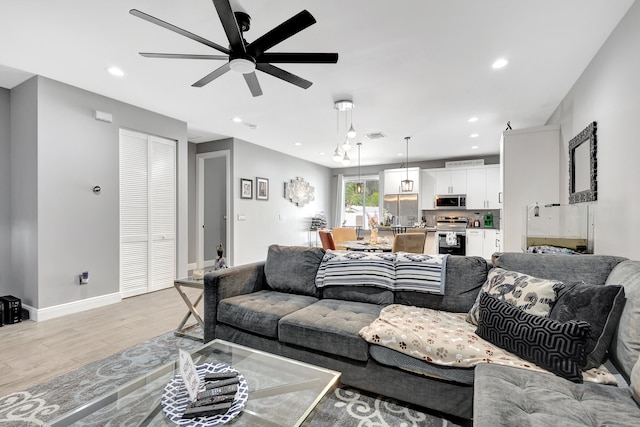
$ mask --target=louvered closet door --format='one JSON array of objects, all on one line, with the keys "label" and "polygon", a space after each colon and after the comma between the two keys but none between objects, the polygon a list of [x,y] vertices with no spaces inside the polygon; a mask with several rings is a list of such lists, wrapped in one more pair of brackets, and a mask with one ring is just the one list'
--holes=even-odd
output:
[{"label": "louvered closet door", "polygon": [[175,278],[176,225],[175,142],[121,129],[120,134],[120,290],[123,297],[128,297],[172,286]]}]

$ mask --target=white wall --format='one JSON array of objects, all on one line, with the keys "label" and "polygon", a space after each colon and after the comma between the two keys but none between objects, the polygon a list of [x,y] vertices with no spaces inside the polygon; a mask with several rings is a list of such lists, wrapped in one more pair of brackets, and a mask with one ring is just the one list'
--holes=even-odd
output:
[{"label": "white wall", "polygon": [[10,131],[10,93],[8,89],[0,88],[0,295],[10,294],[11,270],[11,206],[10,202],[11,192]]},{"label": "white wall", "polygon": [[[312,216],[319,211],[329,212],[331,193],[331,169],[299,159],[235,138],[233,154],[233,171],[232,188],[234,236],[234,264],[238,265],[265,259],[269,244],[291,245],[309,245],[309,229]],[[284,183],[301,176],[315,188],[315,200],[303,207],[297,207],[284,197]],[[255,200],[255,177],[269,178],[269,201]],[[240,178],[246,178],[254,180],[254,199],[240,199]],[[247,221],[238,221],[238,215],[244,215]],[[315,244],[315,237],[312,232],[311,239]]]},{"label": "white wall", "polygon": [[[37,120],[18,127],[25,132],[37,130],[36,153],[27,153],[18,159],[19,153],[11,152],[20,167],[13,169],[13,180],[37,177],[37,188],[28,189],[37,196],[37,222],[28,224],[28,235],[37,237],[37,257],[31,258],[28,252],[18,247],[14,278],[23,291],[32,285],[21,276],[24,271],[37,270],[37,296],[30,292],[24,298],[28,305],[40,309],[112,294],[119,293],[119,128],[125,128],[178,140],[178,205],[184,208],[178,212],[178,276],[186,275],[187,255],[187,175],[186,160],[187,156],[186,123],[45,78],[36,77],[22,85],[37,86],[37,100],[32,92],[22,99],[37,104]],[[95,109],[113,114],[113,123],[100,122],[94,119]],[[90,271],[90,281],[88,285],[79,286],[77,276],[81,271]],[[24,112],[12,109],[12,124],[24,122]],[[18,186],[14,184],[12,201],[23,196]],[[22,144],[17,132],[12,140],[13,148]],[[102,194],[95,196],[91,189],[96,185],[102,186]],[[12,89],[12,97],[22,89]],[[37,163],[37,168],[21,168]],[[21,220],[14,216],[14,226]],[[28,206],[25,201],[18,206]]]},{"label": "white wall", "polygon": [[596,210],[594,252],[600,254],[618,255],[640,260],[640,246],[637,241],[640,231],[640,201],[637,185],[640,180],[640,147],[638,119],[640,114],[640,57],[637,53],[640,43],[640,2],[635,2],[620,23],[549,119],[548,124],[561,124],[563,158],[560,158],[561,202],[568,203],[568,141],[593,121],[597,121],[597,160],[598,200],[594,204]]}]

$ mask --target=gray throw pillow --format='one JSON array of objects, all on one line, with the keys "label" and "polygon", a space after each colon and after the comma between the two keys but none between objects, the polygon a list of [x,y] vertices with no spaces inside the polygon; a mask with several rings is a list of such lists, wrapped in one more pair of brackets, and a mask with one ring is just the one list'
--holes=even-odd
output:
[{"label": "gray throw pillow", "polygon": [[563,322],[571,320],[580,320],[587,321],[591,326],[591,333],[587,339],[585,351],[587,355],[586,364],[583,369],[587,370],[602,365],[606,358],[606,354],[616,329],[624,306],[625,298],[624,288],[620,286],[589,285],[581,281],[572,284],[559,292],[557,300],[550,313],[549,318]]},{"label": "gray throw pillow", "polygon": [[557,375],[576,383],[583,383],[582,370],[584,363],[586,337],[590,330],[590,326],[587,322],[571,320],[563,323],[543,317],[529,314],[511,305],[485,293],[481,295],[479,308],[480,314],[476,335],[492,343]]},{"label": "gray throw pillow", "polygon": [[315,277],[325,252],[322,248],[270,245],[264,269],[267,285],[272,289],[278,291],[317,297],[319,293],[315,285]]}]

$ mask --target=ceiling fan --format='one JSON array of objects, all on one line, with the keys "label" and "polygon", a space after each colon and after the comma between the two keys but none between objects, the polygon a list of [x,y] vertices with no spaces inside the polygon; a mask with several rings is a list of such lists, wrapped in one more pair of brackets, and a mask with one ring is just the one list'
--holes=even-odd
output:
[{"label": "ceiling fan", "polygon": [[242,74],[254,98],[263,94],[255,72],[256,69],[305,89],[311,86],[311,82],[273,65],[275,63],[337,63],[338,53],[299,53],[295,52],[279,53],[265,52],[271,48],[315,23],[315,18],[305,9],[249,44],[244,38],[244,33],[249,30],[251,17],[235,2],[233,10],[229,0],[212,0],[229,42],[229,49],[136,9],[131,9],[130,14],[167,29],[210,47],[225,55],[180,54],[139,52],[142,56],[152,58],[220,60],[229,61],[193,84],[192,87],[202,87],[231,70]]}]

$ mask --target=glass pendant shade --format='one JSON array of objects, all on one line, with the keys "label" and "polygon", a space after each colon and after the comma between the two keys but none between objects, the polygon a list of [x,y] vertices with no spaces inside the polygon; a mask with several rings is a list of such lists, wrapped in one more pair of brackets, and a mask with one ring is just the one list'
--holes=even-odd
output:
[{"label": "glass pendant shade", "polygon": [[346,151],[342,160],[342,164],[346,166],[350,165],[351,161],[351,160],[348,155]]},{"label": "glass pendant shade", "polygon": [[413,187],[414,181],[412,180],[407,179],[401,181],[401,188],[402,192],[411,192],[413,191]]},{"label": "glass pendant shade", "polygon": [[337,162],[341,162],[343,158],[342,154],[339,147],[337,145],[335,151],[333,155],[333,160]]},{"label": "glass pendant shade", "polygon": [[343,143],[342,148],[345,152],[350,150],[351,149],[351,145],[348,139],[346,137]]},{"label": "glass pendant shade", "polygon": [[347,137],[350,138],[355,138],[357,134],[353,126],[353,124],[352,123],[348,131],[347,132]]},{"label": "glass pendant shade", "polygon": [[362,182],[358,182],[357,184],[356,182],[356,190],[355,188],[356,194],[362,194],[363,192],[363,186]]},{"label": "glass pendant shade", "polygon": [[404,192],[412,192],[413,190],[413,184],[414,184],[413,180],[409,180],[409,174],[408,147],[409,137],[405,137],[406,143],[406,179],[401,181],[401,191]]}]

